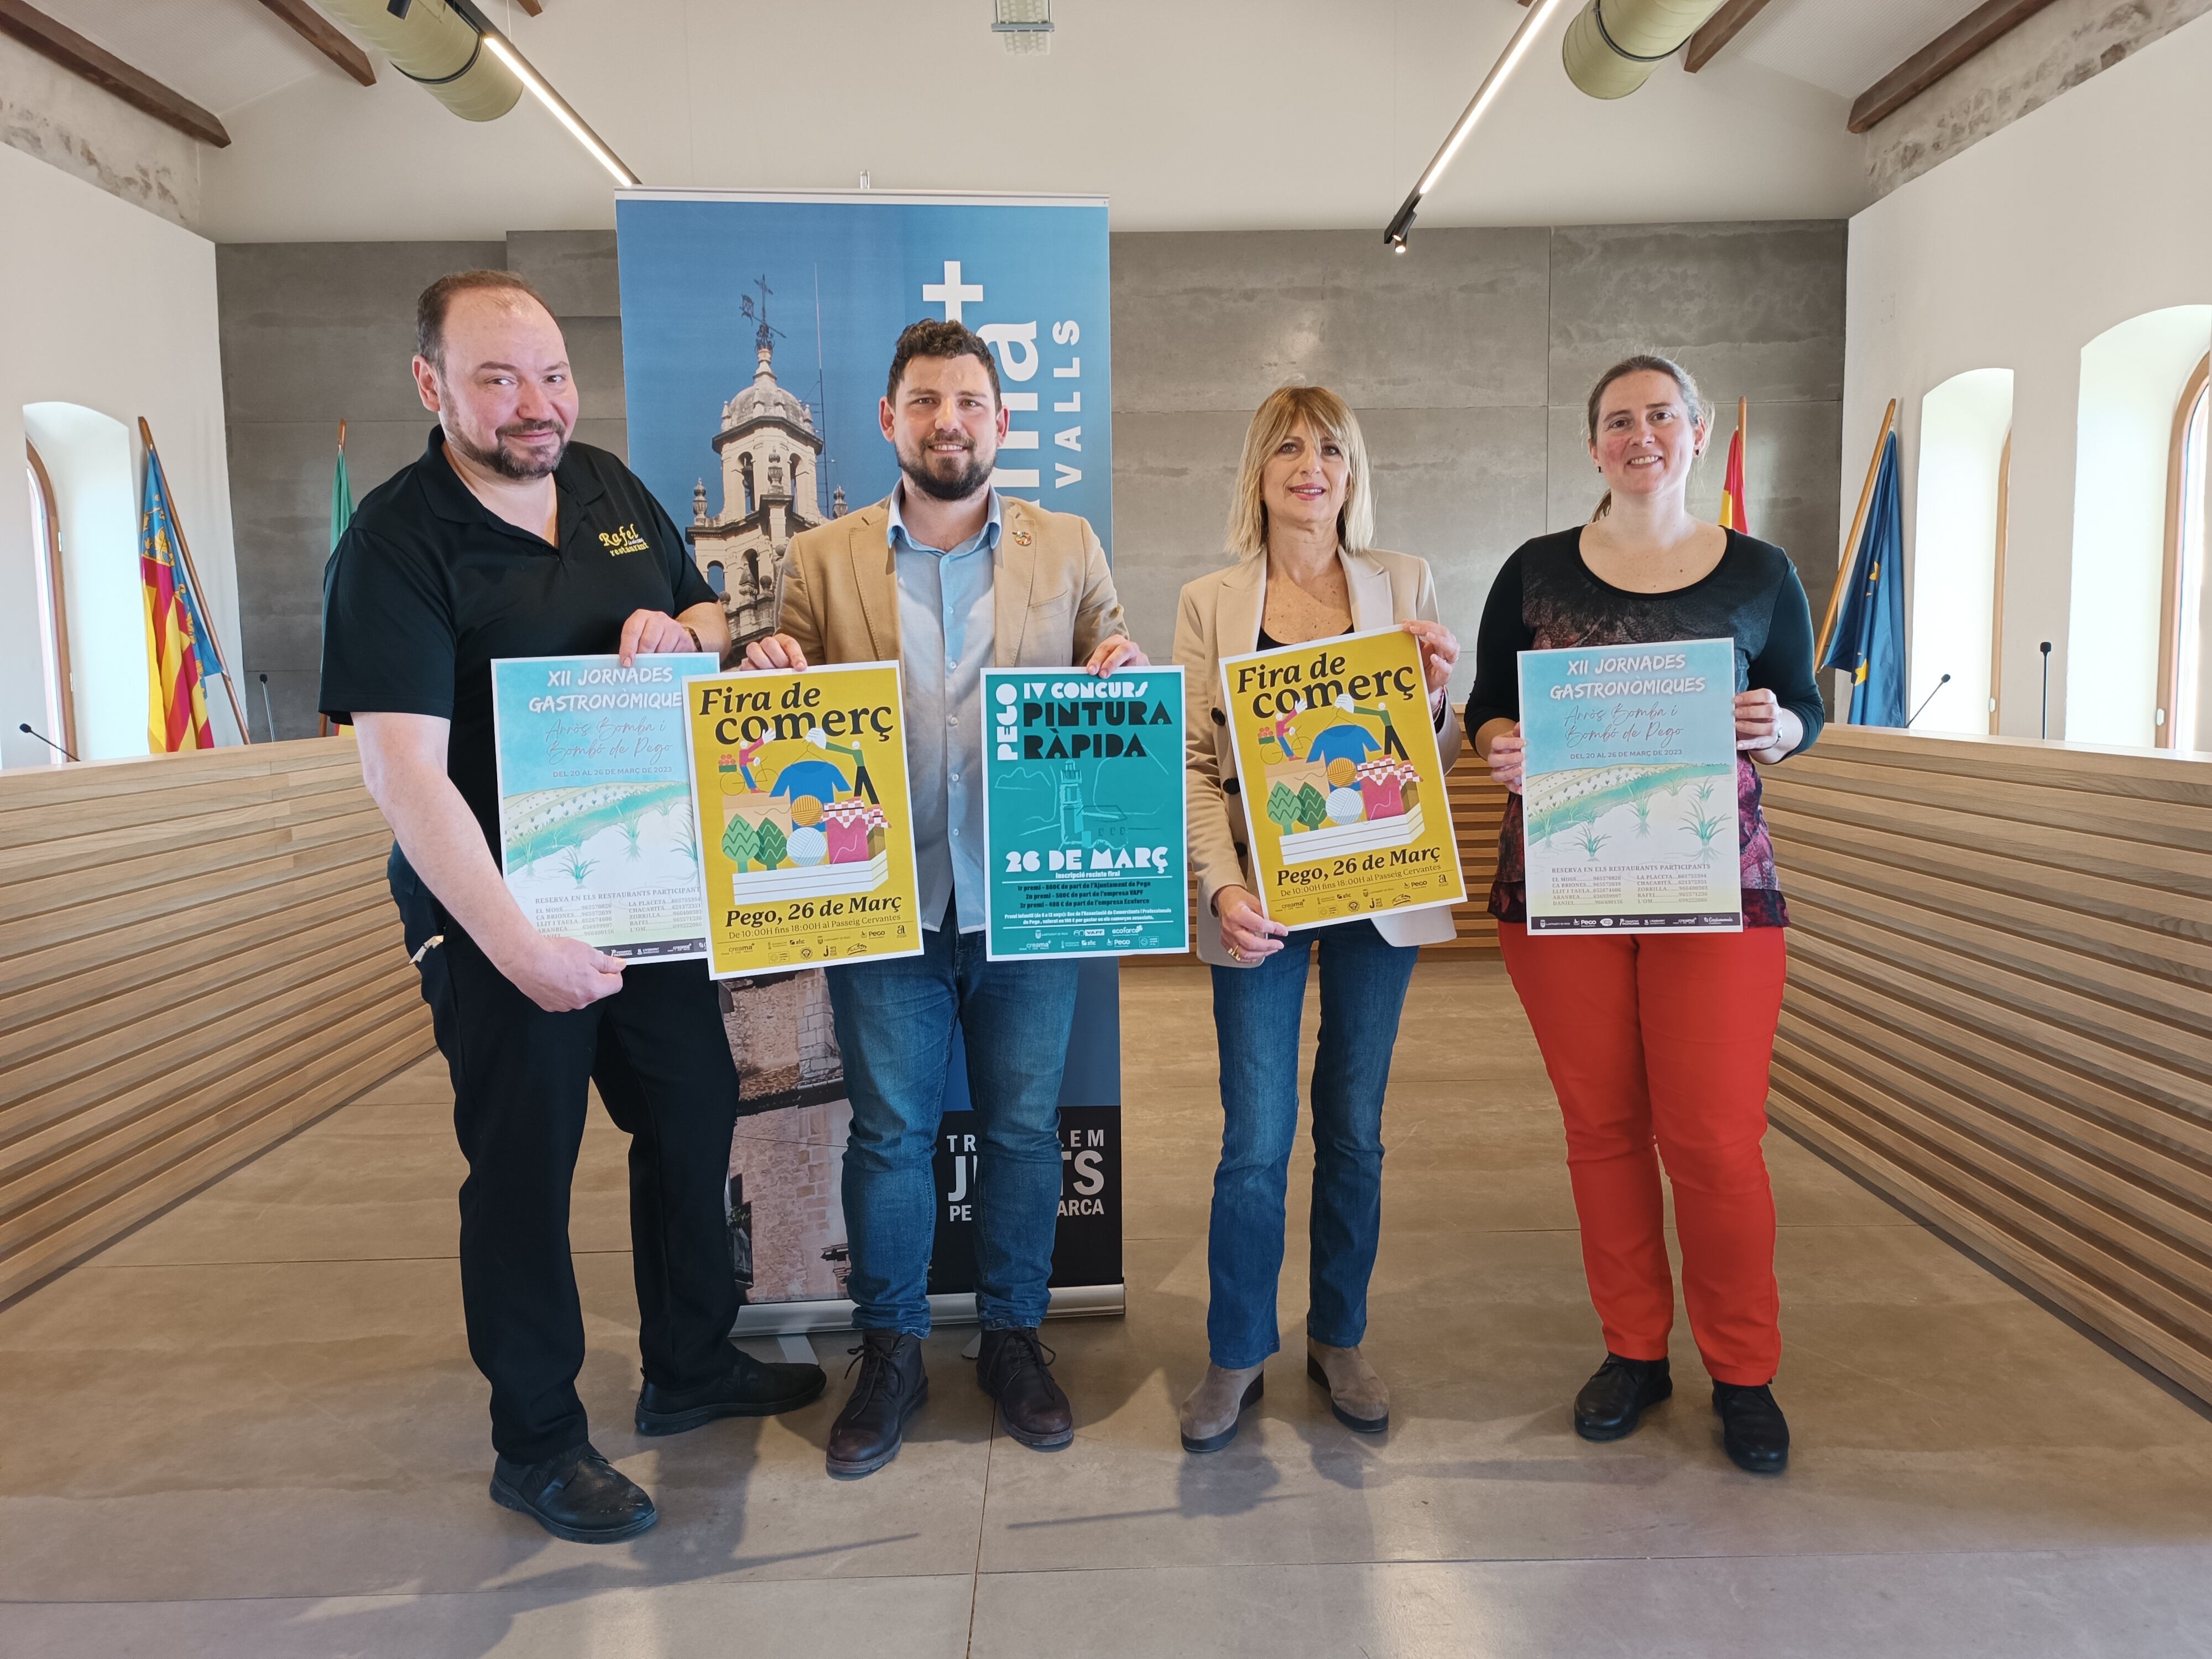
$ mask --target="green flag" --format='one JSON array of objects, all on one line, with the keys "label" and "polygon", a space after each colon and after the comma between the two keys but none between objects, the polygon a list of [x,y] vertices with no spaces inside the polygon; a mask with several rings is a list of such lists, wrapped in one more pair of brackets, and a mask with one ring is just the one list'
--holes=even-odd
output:
[{"label": "green flag", "polygon": [[331,511],[331,549],[334,551],[354,513],[354,504],[342,439],[337,453],[332,483]]}]

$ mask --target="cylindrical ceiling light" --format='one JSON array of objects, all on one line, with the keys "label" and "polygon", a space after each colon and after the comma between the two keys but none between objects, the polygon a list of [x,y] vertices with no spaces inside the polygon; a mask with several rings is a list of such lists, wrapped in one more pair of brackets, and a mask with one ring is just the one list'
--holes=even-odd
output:
[{"label": "cylindrical ceiling light", "polygon": [[483,50],[480,32],[465,16],[442,0],[320,0],[324,9],[390,58],[394,70],[421,85],[456,115],[474,121],[495,120],[512,110],[520,99],[524,82],[495,54]]},{"label": "cylindrical ceiling light", "polygon": [[1568,26],[1561,52],[1569,77],[1577,88],[1593,97],[1609,100],[1626,96],[1642,88],[1658,64],[1676,53],[1721,5],[1723,0],[1589,0],[1587,7]]}]

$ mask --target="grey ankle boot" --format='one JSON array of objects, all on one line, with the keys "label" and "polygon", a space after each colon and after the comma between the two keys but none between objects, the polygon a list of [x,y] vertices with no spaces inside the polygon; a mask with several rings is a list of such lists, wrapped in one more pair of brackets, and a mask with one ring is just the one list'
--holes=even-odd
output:
[{"label": "grey ankle boot", "polygon": [[1388,1389],[1358,1347],[1335,1347],[1309,1339],[1309,1376],[1328,1390],[1334,1415],[1347,1427],[1362,1433],[1382,1433],[1389,1427],[1389,1403]]},{"label": "grey ankle boot", "polygon": [[1180,1418],[1182,1444],[1190,1453],[1207,1453],[1224,1448],[1237,1437],[1242,1413],[1259,1401],[1263,1394],[1263,1371],[1260,1366],[1228,1370],[1209,1364],[1203,1380],[1182,1405]]}]

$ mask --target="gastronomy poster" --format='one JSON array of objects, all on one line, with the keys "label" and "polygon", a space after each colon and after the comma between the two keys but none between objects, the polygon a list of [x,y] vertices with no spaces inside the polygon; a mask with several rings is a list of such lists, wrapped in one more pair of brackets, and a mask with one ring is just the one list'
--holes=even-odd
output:
[{"label": "gastronomy poster", "polygon": [[1251,854],[1262,909],[1268,917],[1293,928],[1462,902],[1465,892],[1417,641],[1396,627],[1221,659],[1224,702],[1252,829]]},{"label": "gastronomy poster", "polygon": [[613,955],[630,959],[695,959],[705,954],[705,921],[699,886],[699,851],[691,811],[682,690],[684,677],[715,671],[715,655],[686,653],[638,656],[628,668],[613,654],[496,659],[491,664],[502,870],[507,888],[540,933],[577,939]]},{"label": "gastronomy poster", "polygon": [[1741,925],[1733,641],[1703,640],[1520,653],[1519,677],[1526,767],[1522,792],[1528,927],[1531,933],[1597,930],[1705,932],[1740,931]]},{"label": "gastronomy poster", "polygon": [[886,662],[786,672],[728,673],[688,678],[684,684],[691,778],[707,896],[707,940],[711,976],[720,979],[851,959],[918,955],[922,949],[898,664]]},{"label": "gastronomy poster", "polygon": [[1146,666],[1103,679],[1073,670],[986,669],[984,770],[988,884],[987,948],[989,959],[1182,953],[1189,946],[1183,752],[1183,670]]}]

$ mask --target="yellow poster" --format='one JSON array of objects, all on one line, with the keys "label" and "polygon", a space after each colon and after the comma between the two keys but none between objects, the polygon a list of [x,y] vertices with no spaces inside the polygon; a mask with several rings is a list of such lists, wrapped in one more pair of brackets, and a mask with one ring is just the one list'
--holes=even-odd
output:
[{"label": "yellow poster", "polygon": [[1268,917],[1293,928],[1462,902],[1464,889],[1417,641],[1401,629],[1334,637],[1221,660],[1224,693],[1251,832],[1250,854],[1262,909]]},{"label": "yellow poster", "polygon": [[709,974],[718,980],[854,959],[918,955],[922,949],[898,664],[889,662],[787,672],[726,673],[686,679],[684,688],[696,845],[707,897]]}]

